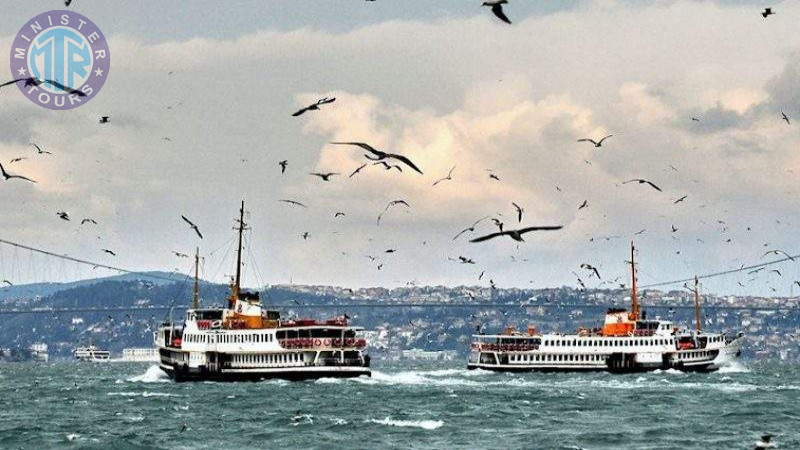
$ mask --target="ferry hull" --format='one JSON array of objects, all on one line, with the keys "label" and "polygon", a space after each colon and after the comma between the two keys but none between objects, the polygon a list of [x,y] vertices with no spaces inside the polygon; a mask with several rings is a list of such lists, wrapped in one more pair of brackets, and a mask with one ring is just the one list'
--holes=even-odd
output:
[{"label": "ferry hull", "polygon": [[549,373],[558,372],[570,373],[585,372],[607,372],[620,374],[629,373],[635,373],[652,372],[658,370],[664,370],[673,369],[685,372],[712,372],[718,370],[720,366],[709,363],[699,365],[670,365],[648,366],[636,366],[613,368],[607,366],[583,367],[571,367],[561,366],[557,367],[535,366],[516,366],[474,363],[468,363],[467,369],[472,370],[478,369],[496,372],[523,373],[538,372],[545,372]]},{"label": "ferry hull", "polygon": [[313,380],[323,378],[354,378],[362,376],[371,377],[370,367],[352,366],[271,368],[225,369],[221,371],[210,371],[203,367],[199,368],[176,367],[168,365],[160,364],[160,368],[166,372],[172,379],[178,382],[205,381],[233,382],[238,381],[259,381],[271,379],[281,379],[293,381]]}]

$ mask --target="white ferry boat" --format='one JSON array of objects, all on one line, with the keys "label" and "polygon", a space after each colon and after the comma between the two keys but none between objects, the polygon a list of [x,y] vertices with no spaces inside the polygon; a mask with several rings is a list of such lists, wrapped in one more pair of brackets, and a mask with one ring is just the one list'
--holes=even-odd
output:
[{"label": "white ferry boat", "polygon": [[494,335],[474,335],[467,368],[499,371],[595,371],[630,372],[675,369],[685,371],[713,371],[740,356],[743,334],[726,334],[701,331],[701,325],[697,279],[694,291],[695,295],[696,325],[694,330],[687,330],[665,320],[647,320],[645,312],[640,311],[636,289],[634,249],[631,245],[632,286],[631,299],[632,304],[631,311],[621,308],[608,309],[603,327],[596,329],[579,329],[577,334],[538,333],[532,326],[524,334],[509,328],[502,333]]},{"label": "white ferry boat", "polygon": [[244,205],[243,201],[238,224],[239,239],[236,274],[226,308],[199,308],[197,268],[195,275],[195,292],[192,306],[186,313],[184,320],[178,323],[166,322],[154,334],[155,345],[159,352],[159,365],[169,376],[178,381],[207,380],[228,381],[278,378],[296,380],[329,377],[347,377],[370,376],[370,357],[365,354],[366,340],[357,336],[362,328],[349,326],[347,316],[320,321],[311,319],[293,320],[282,320],[278,311],[263,309],[257,293],[242,292],[240,288],[242,240]]},{"label": "white ferry boat", "polygon": [[87,347],[80,347],[76,348],[73,352],[75,359],[82,361],[110,361],[110,352],[106,350],[102,350],[92,344]]}]

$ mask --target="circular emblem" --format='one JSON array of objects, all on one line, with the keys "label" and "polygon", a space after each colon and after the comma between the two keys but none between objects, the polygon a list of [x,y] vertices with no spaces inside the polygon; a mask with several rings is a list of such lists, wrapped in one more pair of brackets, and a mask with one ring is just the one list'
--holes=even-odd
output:
[{"label": "circular emblem", "polygon": [[43,107],[54,110],[67,110],[83,105],[96,95],[104,84],[110,70],[110,51],[105,37],[98,27],[85,16],[69,10],[54,10],[39,14],[28,21],[16,35],[11,48],[10,67],[17,85],[23,94],[33,102]]}]

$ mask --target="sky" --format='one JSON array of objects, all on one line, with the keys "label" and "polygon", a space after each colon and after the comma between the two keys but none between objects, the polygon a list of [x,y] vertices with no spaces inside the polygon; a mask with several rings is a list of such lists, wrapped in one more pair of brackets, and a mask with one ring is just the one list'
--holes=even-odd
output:
[{"label": "sky", "polygon": [[[76,0],[69,7],[96,22],[110,42],[111,72],[98,97],[71,111],[49,111],[32,104],[14,87],[0,89],[0,160],[14,171],[39,181],[34,185],[14,180],[0,183],[0,238],[131,270],[188,270],[190,260],[174,256],[201,247],[205,277],[220,282],[234,271],[230,252],[239,202],[245,199],[249,227],[245,269],[247,285],[290,283],[352,286],[487,285],[490,278],[500,287],[547,287],[577,284],[608,287],[625,282],[630,241],[635,239],[642,285],[769,261],[769,249],[800,253],[797,241],[800,123],[781,121],[781,111],[800,122],[800,36],[795,31],[800,5],[790,1],[771,4],[776,14],[763,20],[760,2],[684,1],[511,1],[504,8],[514,25],[500,23],[480,1],[354,0],[123,2]],[[0,246],[0,276],[18,282],[49,281],[102,274]],[[789,263],[775,267],[782,273],[739,274],[707,282],[706,290],[720,293],[794,295],[800,269]],[[350,179],[347,175],[366,161],[358,149],[328,144],[335,141],[358,141],[411,158],[424,173],[387,171],[371,165]],[[0,16],[0,53],[8,55],[13,37],[29,17],[64,5],[58,0],[20,2]],[[467,239],[497,230],[488,219],[455,241],[452,236],[484,216],[499,218],[506,228],[563,224],[563,230],[528,234],[522,244],[505,237],[474,245]],[[290,114],[326,95],[337,101],[297,118]],[[377,225],[377,217],[390,201],[401,199],[411,207],[392,206]],[[187,215],[204,233],[201,241],[179,216]],[[613,135],[599,148],[576,140]],[[622,182],[636,178],[649,179],[663,190]],[[596,266],[604,279],[590,278],[582,263]],[[309,172],[341,172],[326,183]],[[54,155],[36,155],[29,142],[35,142]],[[279,199],[302,201],[308,208],[292,207]],[[512,201],[526,210],[519,224]],[[111,115],[111,124],[98,125],[97,116]],[[455,167],[451,180],[431,186]],[[476,261],[474,265],[454,262],[460,255]],[[59,220],[57,211],[68,211],[71,222]],[[96,219],[97,225],[79,225],[84,217]],[[11,79],[10,67],[3,63],[3,79]],[[285,159],[289,166],[283,175],[277,162]]]}]

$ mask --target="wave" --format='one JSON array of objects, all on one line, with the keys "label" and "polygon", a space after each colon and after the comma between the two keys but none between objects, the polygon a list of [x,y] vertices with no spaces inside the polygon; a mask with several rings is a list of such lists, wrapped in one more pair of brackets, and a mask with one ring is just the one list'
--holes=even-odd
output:
[{"label": "wave", "polygon": [[127,381],[132,382],[152,383],[161,382],[169,382],[170,380],[168,375],[160,367],[156,365],[151,365],[145,373],[140,375],[129,378]]},{"label": "wave", "polygon": [[720,367],[716,373],[749,373],[751,370],[742,363],[738,361],[731,361]]},{"label": "wave", "polygon": [[384,425],[398,427],[408,427],[421,428],[427,430],[434,430],[443,426],[445,422],[438,420],[422,420],[418,421],[400,420],[394,420],[387,416],[385,419],[370,419],[369,422]]},{"label": "wave", "polygon": [[153,392],[143,391],[145,392],[136,392],[124,391],[122,392],[110,392],[106,394],[109,396],[118,396],[135,397],[139,396],[144,397],[180,397],[180,395],[171,393]]}]

